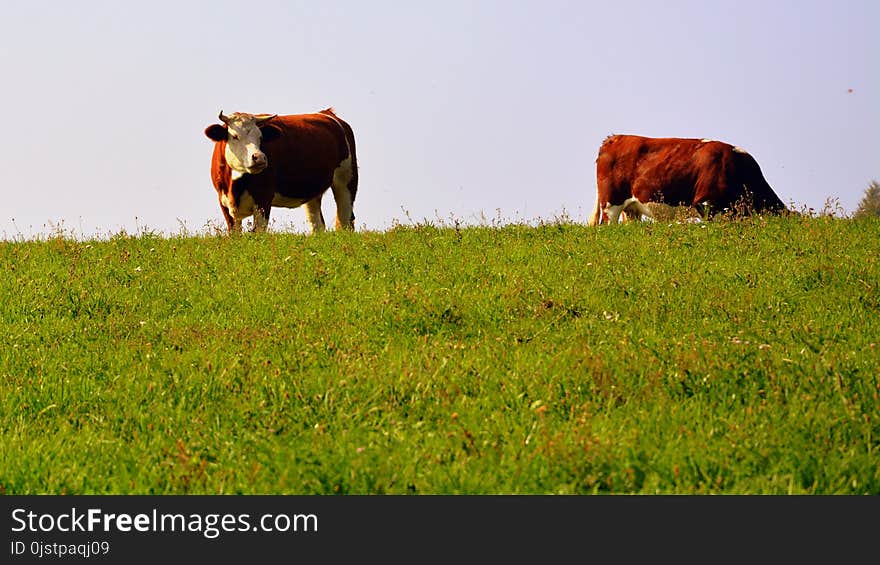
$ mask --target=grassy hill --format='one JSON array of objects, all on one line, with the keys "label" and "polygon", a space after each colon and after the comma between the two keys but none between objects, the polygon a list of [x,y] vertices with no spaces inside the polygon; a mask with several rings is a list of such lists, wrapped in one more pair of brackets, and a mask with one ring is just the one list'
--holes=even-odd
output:
[{"label": "grassy hill", "polygon": [[160,237],[150,234],[80,242],[66,237],[0,243],[0,493],[880,493],[880,221],[796,216],[688,224],[638,224],[592,228],[566,223],[473,227],[418,225],[384,232]]}]

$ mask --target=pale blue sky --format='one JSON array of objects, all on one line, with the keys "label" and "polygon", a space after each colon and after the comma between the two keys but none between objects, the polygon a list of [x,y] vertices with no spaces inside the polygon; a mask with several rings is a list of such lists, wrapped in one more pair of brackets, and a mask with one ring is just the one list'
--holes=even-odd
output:
[{"label": "pale blue sky", "polygon": [[[0,237],[34,237],[60,225],[84,237],[146,228],[170,234],[223,223],[208,171],[212,146],[202,132],[220,110],[301,114],[332,106],[355,128],[361,181],[355,208],[357,229],[383,230],[400,221],[456,217],[466,224],[499,217],[513,222],[551,219],[565,212],[574,220],[585,222],[595,197],[595,157],[602,140],[611,133],[716,138],[744,147],[754,155],[782,201],[820,210],[830,197],[852,212],[872,178],[880,180],[880,6],[876,0],[602,1],[394,1],[130,2],[79,0],[6,3],[0,25],[0,101],[5,111],[0,150],[4,204],[0,209]],[[304,210],[272,210],[275,229],[305,230]],[[334,206],[329,192],[324,199],[325,217],[332,217]]]}]

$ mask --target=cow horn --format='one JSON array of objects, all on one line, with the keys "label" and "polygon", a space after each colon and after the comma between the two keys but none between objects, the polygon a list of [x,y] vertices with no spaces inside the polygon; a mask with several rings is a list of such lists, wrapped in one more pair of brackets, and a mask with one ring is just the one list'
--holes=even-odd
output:
[{"label": "cow horn", "polygon": [[257,117],[256,118],[256,124],[259,125],[264,123],[268,121],[277,116],[277,114],[273,114],[269,115],[261,115]]},{"label": "cow horn", "polygon": [[224,123],[228,124],[228,120],[229,118],[223,114],[223,111],[221,110],[218,116],[219,120],[223,122]]}]

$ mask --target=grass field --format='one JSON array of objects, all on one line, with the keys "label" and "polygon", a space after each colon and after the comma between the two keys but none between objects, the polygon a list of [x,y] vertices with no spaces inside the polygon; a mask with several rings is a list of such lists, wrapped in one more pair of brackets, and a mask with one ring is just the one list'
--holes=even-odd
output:
[{"label": "grass field", "polygon": [[880,221],[819,217],[759,218],[698,224],[634,224],[593,228],[561,221],[538,226],[399,226],[384,232],[160,237],[148,233],[88,241],[64,237],[0,243],[0,384],[0,493],[59,493],[880,493]]}]

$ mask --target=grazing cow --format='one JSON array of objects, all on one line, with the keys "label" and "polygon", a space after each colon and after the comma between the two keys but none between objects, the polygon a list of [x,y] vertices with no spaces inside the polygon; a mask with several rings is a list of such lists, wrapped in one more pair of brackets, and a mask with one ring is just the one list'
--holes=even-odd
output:
[{"label": "grazing cow", "polygon": [[219,119],[222,123],[208,126],[205,130],[206,136],[215,142],[211,165],[211,176],[229,232],[240,232],[242,219],[254,215],[253,231],[266,231],[272,206],[294,208],[304,205],[313,232],[326,229],[321,209],[321,199],[327,189],[331,187],[336,205],[336,229],[354,229],[353,205],[358,183],[358,173],[353,132],[349,125],[329,108],[316,113],[296,115],[277,115],[234,113],[227,116],[220,112]]},{"label": "grazing cow", "polygon": [[755,212],[784,212],[785,206],[766,181],[756,160],[745,151],[726,143],[705,139],[653,138],[630,135],[612,135],[605,139],[599,151],[597,161],[597,199],[588,224],[617,223],[621,216],[652,217],[650,210],[644,205],[649,202],[705,207],[710,215],[742,203]]}]

